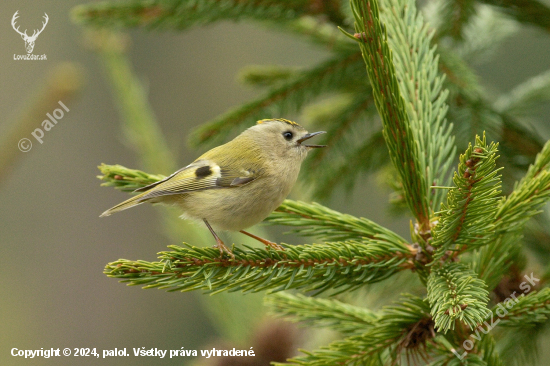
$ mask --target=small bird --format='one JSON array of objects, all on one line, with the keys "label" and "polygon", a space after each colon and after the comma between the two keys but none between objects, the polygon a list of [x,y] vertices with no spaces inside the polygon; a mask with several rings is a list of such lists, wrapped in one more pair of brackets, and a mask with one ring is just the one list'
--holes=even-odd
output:
[{"label": "small bird", "polygon": [[284,250],[278,244],[249,233],[243,230],[260,222],[279,206],[290,192],[297,179],[302,162],[310,149],[326,147],[323,145],[305,145],[305,141],[326,131],[309,133],[297,123],[285,119],[276,118],[261,120],[227,143],[211,149],[192,163],[162,180],[136,190],[139,194],[102,213],[101,217],[136,206],[145,202],[171,204],[180,207],[183,211],[182,218],[202,220],[215,238],[221,257],[225,253],[234,258],[233,254],[218,236],[213,228],[229,231],[239,231],[277,250]]}]

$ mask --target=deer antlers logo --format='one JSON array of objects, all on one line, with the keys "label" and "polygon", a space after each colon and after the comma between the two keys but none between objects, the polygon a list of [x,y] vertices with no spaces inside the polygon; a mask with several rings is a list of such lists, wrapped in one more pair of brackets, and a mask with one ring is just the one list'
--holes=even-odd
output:
[{"label": "deer antlers logo", "polygon": [[16,28],[16,20],[19,16],[18,15],[18,11],[16,11],[12,18],[11,24],[14,30],[21,35],[25,43],[25,46],[27,53],[31,54],[34,48],[35,42],[39,34],[43,31],[47,24],[49,19],[46,13],[44,17],[45,21],[41,30],[34,30],[32,36],[28,36],[26,33],[27,29],[23,32],[19,31],[19,27]]}]

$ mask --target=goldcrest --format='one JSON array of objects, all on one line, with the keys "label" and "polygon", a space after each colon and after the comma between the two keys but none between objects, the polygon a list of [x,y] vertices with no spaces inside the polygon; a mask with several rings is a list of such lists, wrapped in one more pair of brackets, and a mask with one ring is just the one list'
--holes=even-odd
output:
[{"label": "goldcrest", "polygon": [[305,141],[326,131],[309,133],[297,123],[284,119],[263,119],[229,142],[208,151],[191,164],[177,171],[165,179],[136,190],[139,194],[102,213],[101,217],[136,206],[145,202],[171,204],[179,206],[183,211],[183,218],[202,220],[212,233],[222,256],[224,251],[234,258],[233,253],[224,244],[213,229],[238,231],[260,241],[266,245],[279,250],[284,249],[277,244],[249,233],[243,230],[260,222],[279,206],[289,193],[297,179],[301,164],[310,149],[325,147],[324,145],[306,145]]}]

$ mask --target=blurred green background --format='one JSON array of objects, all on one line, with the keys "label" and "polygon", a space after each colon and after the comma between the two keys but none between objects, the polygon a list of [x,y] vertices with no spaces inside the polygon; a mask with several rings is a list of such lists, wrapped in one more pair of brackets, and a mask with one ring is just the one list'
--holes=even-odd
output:
[{"label": "blurred green background", "polygon": [[[97,165],[101,163],[138,167],[137,158],[123,143],[120,121],[110,88],[96,54],[87,49],[82,29],[70,22],[69,11],[80,1],[8,1],[1,3],[1,31],[0,106],[0,137],[6,136],[57,66],[67,61],[77,63],[83,72],[83,84],[78,96],[62,101],[70,110],[39,144],[27,133],[19,136],[33,141],[32,150],[24,154],[15,146],[0,146],[0,154],[14,154],[17,160],[10,171],[3,171],[0,177],[0,272],[2,276],[0,302],[0,365],[123,364],[190,364],[183,359],[131,358],[125,359],[59,358],[27,360],[10,356],[11,348],[28,349],[77,347],[105,349],[141,347],[167,349],[206,349],[215,345],[220,335],[198,298],[200,293],[169,293],[124,286],[102,274],[105,264],[119,258],[152,260],[170,244],[181,244],[164,235],[157,209],[145,205],[105,219],[97,217],[106,209],[127,198],[126,194],[99,185]],[[138,30],[130,32],[129,55],[136,74],[145,82],[150,102],[169,144],[183,167],[201,153],[186,148],[186,137],[192,128],[253,97],[259,91],[239,85],[235,78],[239,69],[248,64],[276,64],[302,67],[312,65],[328,55],[321,49],[244,20],[240,23],[224,22],[179,33]],[[520,82],[550,68],[550,38],[540,30],[526,26],[501,47],[494,63],[475,66],[484,86],[496,92],[508,90]],[[386,211],[387,191],[371,180],[364,179],[349,196],[339,192],[325,204],[334,209],[371,219],[408,238],[408,218],[393,219]],[[49,15],[49,23],[36,42],[33,54],[47,54],[47,61],[14,61],[13,55],[25,54],[24,43],[11,27],[11,18],[17,9],[21,30],[39,28],[44,12]],[[282,229],[268,227],[269,236],[279,241],[302,243],[300,238],[282,235]],[[534,126],[546,141],[550,137],[550,123]],[[255,318],[246,327],[258,327]],[[38,128],[45,115],[33,122]],[[540,111],[542,116],[550,113],[548,107]],[[264,116],[293,119],[297,116]]]}]

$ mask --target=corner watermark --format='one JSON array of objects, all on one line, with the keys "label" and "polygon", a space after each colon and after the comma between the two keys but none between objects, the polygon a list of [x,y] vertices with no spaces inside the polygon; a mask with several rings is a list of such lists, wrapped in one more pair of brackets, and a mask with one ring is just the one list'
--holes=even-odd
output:
[{"label": "corner watermark", "polygon": [[[521,298],[528,294],[535,285],[535,284],[541,280],[534,277],[533,273],[530,276],[525,274],[524,278],[527,280],[520,284],[519,288],[525,292],[516,297],[516,290],[507,298],[503,301],[497,304],[497,310],[489,312],[485,319],[484,324],[486,328],[481,324],[475,329],[475,333],[469,334],[472,340],[468,339],[464,340],[462,346],[465,351],[461,356],[453,347],[451,351],[462,361],[474,347],[474,341],[480,341],[482,336],[479,332],[481,330],[484,334],[488,334],[508,313],[508,310],[512,309],[519,301],[519,298]],[[495,320],[494,317],[494,313],[499,317]],[[490,324],[487,323],[490,317]]]},{"label": "corner watermark", "polygon": [[163,359],[164,358],[199,357],[199,351],[201,357],[206,359],[218,357],[256,357],[253,347],[249,349],[216,349],[208,350],[204,349],[200,350],[193,350],[182,347],[179,349],[164,349],[154,348],[146,349],[146,347],[132,347],[132,354],[125,348],[103,349],[78,347],[73,349],[69,348],[59,349],[61,348],[39,349],[19,349],[15,347],[11,349],[11,356],[16,357],[22,357],[31,359],[36,358],[67,357],[84,357],[97,358],[126,357],[134,356],[135,357],[151,357]]},{"label": "corner watermark", "polygon": [[36,39],[42,32],[45,28],[48,23],[49,19],[48,15],[46,13],[43,17],[45,21],[42,24],[42,28],[39,30],[34,30],[31,36],[27,35],[27,29],[23,32],[19,31],[19,26],[16,26],[16,21],[18,17],[18,11],[16,11],[13,16],[11,22],[12,28],[21,36],[25,43],[26,55],[18,55],[14,54],[14,60],[47,60],[46,54],[38,55],[32,54],[35,44]]},{"label": "corner watermark", "polygon": [[[42,128],[38,127],[30,134],[41,144],[43,144],[43,139],[45,135],[44,131],[49,132],[57,123],[60,120],[64,117],[64,113],[70,111],[66,105],[59,100],[58,103],[62,109],[60,108],[55,109],[52,113],[46,113],[47,118],[41,124]],[[22,138],[18,143],[18,147],[20,151],[25,152],[29,152],[32,148],[32,141],[27,138]]]}]

